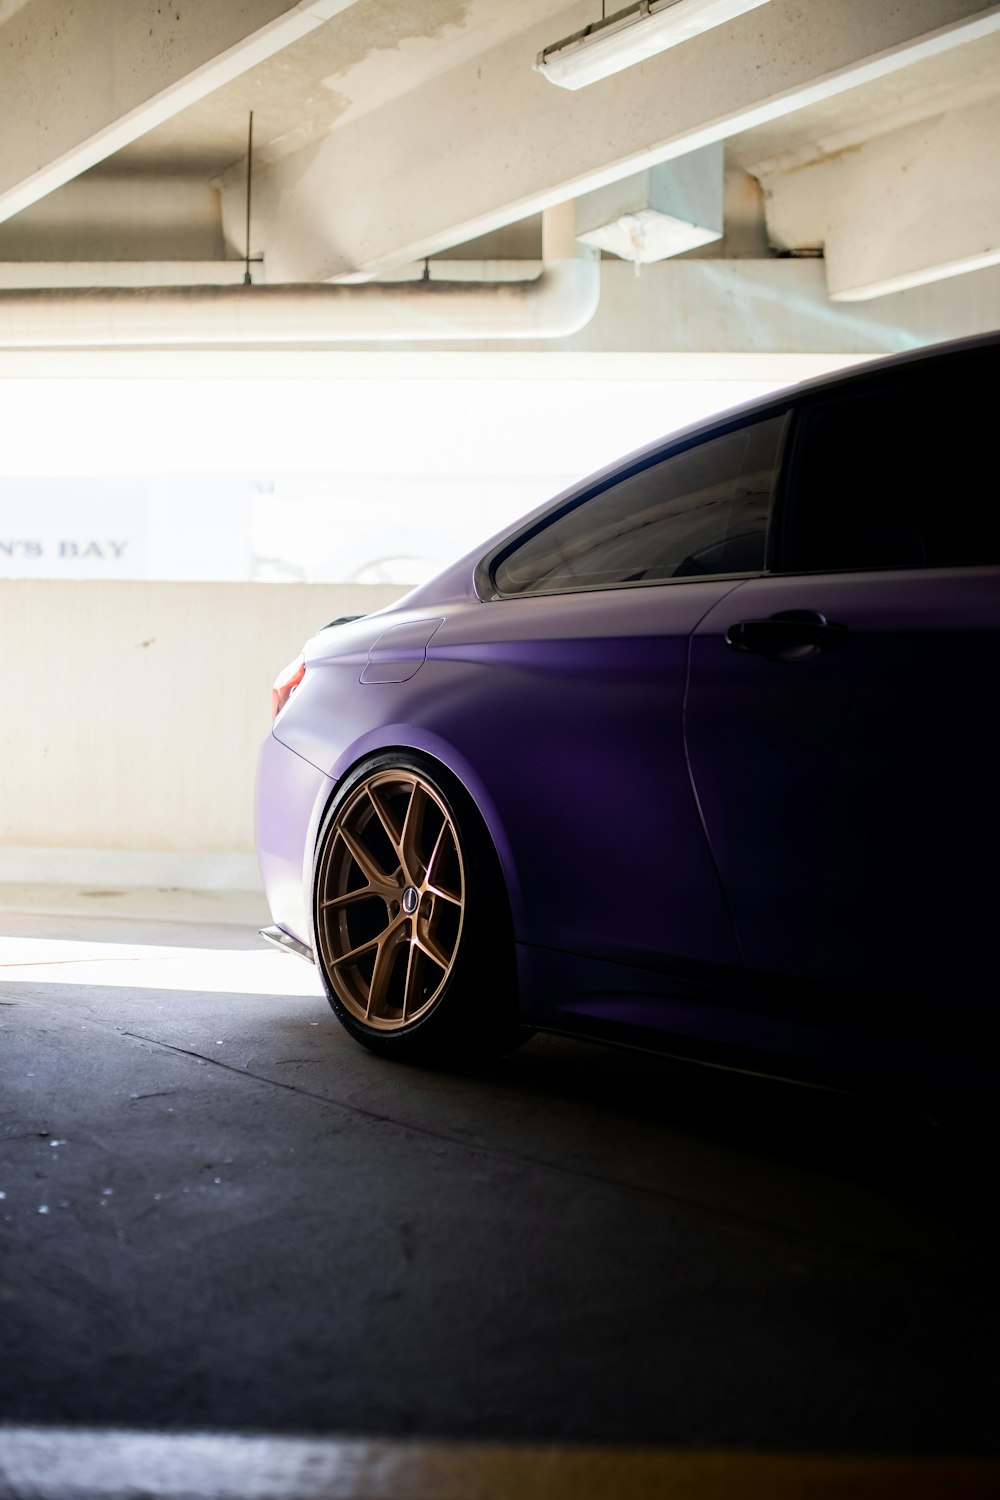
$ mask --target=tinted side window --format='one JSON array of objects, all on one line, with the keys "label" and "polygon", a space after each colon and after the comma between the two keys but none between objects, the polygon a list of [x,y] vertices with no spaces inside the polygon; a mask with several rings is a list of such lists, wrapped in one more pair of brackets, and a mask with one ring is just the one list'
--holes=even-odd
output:
[{"label": "tinted side window", "polygon": [[998,478],[996,363],[979,355],[975,360],[948,364],[915,378],[897,377],[892,384],[832,400],[805,414],[796,436],[781,553],[781,568],[796,571],[824,571],[895,567],[951,566],[1000,563],[1000,482]]},{"label": "tinted side window", "polygon": [[715,438],[652,465],[556,517],[504,556],[494,570],[495,587],[503,594],[541,593],[612,586],[710,574],[760,571],[764,565],[765,545],[779,441],[785,419],[783,414]]}]

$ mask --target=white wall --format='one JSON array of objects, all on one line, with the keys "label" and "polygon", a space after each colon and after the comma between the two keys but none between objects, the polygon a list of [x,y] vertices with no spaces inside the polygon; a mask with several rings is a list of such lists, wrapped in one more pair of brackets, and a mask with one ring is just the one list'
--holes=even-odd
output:
[{"label": "white wall", "polygon": [[0,879],[256,888],[251,806],[257,749],[270,723],[270,691],[274,678],[313,632],[333,617],[380,609],[405,591],[397,585],[278,585],[243,583],[5,581],[0,586]]}]

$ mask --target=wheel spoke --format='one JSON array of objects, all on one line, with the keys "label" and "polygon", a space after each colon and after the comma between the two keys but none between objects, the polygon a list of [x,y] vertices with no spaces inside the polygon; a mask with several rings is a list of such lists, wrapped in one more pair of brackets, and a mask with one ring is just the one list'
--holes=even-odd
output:
[{"label": "wheel spoke", "polygon": [[443,841],[448,830],[448,823],[443,823],[437,837],[426,868],[425,877],[429,883],[435,870],[438,857]]},{"label": "wheel spoke", "polygon": [[370,985],[365,1017],[370,1019],[373,1009],[377,1017],[383,1013],[397,953],[399,947],[386,933],[379,942]]},{"label": "wheel spoke", "polygon": [[347,826],[341,823],[338,831],[340,836],[350,853],[370,884],[388,886],[393,884],[390,875],[380,867],[371,852]]},{"label": "wheel spoke", "polygon": [[400,840],[400,850],[404,875],[408,882],[414,885],[421,885],[421,869],[418,854],[418,841],[422,831],[428,803],[427,795],[419,783],[414,782],[406,813]]},{"label": "wheel spoke", "polygon": [[434,885],[428,883],[424,888],[433,896],[460,907],[462,906],[462,898]]},{"label": "wheel spoke", "polygon": [[401,865],[402,863],[402,852],[401,833],[389,809],[383,804],[374,787],[370,786],[366,789],[372,805]]},{"label": "wheel spoke", "polygon": [[412,938],[408,943],[407,959],[401,1022],[405,1022],[409,1017],[412,1002],[416,989],[416,978],[419,965],[419,948]]},{"label": "wheel spoke", "polygon": [[379,888],[370,884],[354,891],[350,891],[338,896],[321,900],[319,904],[321,910],[340,908],[362,900],[375,899],[385,899],[385,888]]},{"label": "wheel spoke", "polygon": [[451,963],[451,958],[444,954],[429,931],[425,929],[424,933],[414,932],[413,943],[441,969],[447,971]]},{"label": "wheel spoke", "polygon": [[442,847],[446,837],[451,837],[451,829],[449,823],[444,822],[435,841],[434,847],[427,865],[425,877],[425,889],[433,895],[458,906],[462,906],[462,897],[446,890],[433,881]]},{"label": "wheel spoke", "polygon": [[329,960],[331,968],[338,969],[356,962],[367,953],[381,946],[385,933],[355,947],[342,955],[333,957]]}]

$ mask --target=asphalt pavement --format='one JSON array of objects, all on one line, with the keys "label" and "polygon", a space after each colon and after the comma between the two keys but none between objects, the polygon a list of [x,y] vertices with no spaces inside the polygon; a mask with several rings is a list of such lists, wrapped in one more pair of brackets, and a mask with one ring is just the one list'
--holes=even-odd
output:
[{"label": "asphalt pavement", "polygon": [[336,1024],[311,965],[262,945],[255,932],[268,916],[255,894],[0,888],[0,1495],[4,1431],[208,1433],[304,1440],[548,1446],[568,1451],[903,1457],[917,1463],[998,1458],[998,1228],[993,1146],[892,1108],[744,1076],[686,1069],[663,1058],[540,1035],[492,1067],[444,1072],[382,1061],[361,1050]]}]

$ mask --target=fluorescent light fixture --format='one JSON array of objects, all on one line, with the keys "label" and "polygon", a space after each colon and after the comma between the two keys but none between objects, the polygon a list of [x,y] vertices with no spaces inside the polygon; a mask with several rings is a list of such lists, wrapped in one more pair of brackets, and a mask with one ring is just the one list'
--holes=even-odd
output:
[{"label": "fluorescent light fixture", "polygon": [[544,49],[539,55],[534,68],[554,83],[568,89],[578,89],[649,58],[700,33],[721,25],[762,4],[768,0],[640,0],[633,4]]}]

